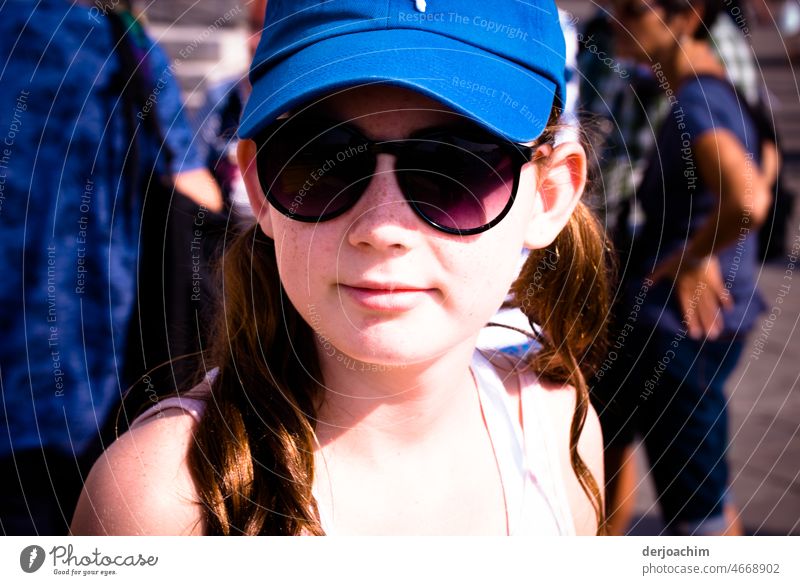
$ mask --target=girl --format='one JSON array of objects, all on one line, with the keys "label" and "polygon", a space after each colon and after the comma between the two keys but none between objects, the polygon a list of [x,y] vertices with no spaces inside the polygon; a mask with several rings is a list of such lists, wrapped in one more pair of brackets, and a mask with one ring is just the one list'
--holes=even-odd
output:
[{"label": "girl", "polygon": [[[242,117],[238,157],[257,224],[231,244],[223,261],[224,299],[210,375],[186,396],[165,400],[137,420],[95,465],[75,515],[72,532],[84,534],[596,534],[603,528],[601,439],[581,369],[596,363],[606,302],[601,230],[580,200],[586,177],[586,154],[577,142],[553,143],[560,104],[564,101],[564,42],[553,1],[502,2],[487,20],[481,1],[393,2],[287,0],[268,3],[264,33],[251,70],[252,93]],[[503,301],[512,284],[516,302],[541,328],[541,349],[524,362],[476,351],[476,337]],[[515,268],[521,247],[534,250],[518,279]]]}]

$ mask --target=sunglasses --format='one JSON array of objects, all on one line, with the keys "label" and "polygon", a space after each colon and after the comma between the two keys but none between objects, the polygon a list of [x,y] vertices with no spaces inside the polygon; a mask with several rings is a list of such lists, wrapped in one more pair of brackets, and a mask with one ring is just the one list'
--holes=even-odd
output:
[{"label": "sunglasses", "polygon": [[486,231],[501,221],[513,204],[519,184],[521,168],[532,159],[535,148],[506,141],[472,124],[423,129],[401,140],[371,141],[352,125],[320,118],[298,116],[276,121],[257,137],[258,152],[256,160],[260,184],[270,204],[289,218],[304,222],[321,222],[335,218],[351,209],[365,192],[375,173],[378,155],[384,153],[396,156],[394,174],[405,198],[416,214],[433,228],[449,234],[472,235]]}]

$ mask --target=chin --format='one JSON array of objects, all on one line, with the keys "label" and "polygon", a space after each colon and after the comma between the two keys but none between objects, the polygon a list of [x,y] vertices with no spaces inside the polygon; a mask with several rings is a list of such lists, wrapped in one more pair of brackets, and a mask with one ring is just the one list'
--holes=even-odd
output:
[{"label": "chin", "polygon": [[411,329],[404,327],[392,327],[390,323],[368,325],[348,336],[332,335],[329,340],[323,333],[317,337],[319,356],[326,361],[339,363],[351,369],[363,371],[384,371],[388,369],[403,368],[428,362],[446,353],[459,343],[455,340],[446,339],[439,335],[431,334],[429,330]]}]

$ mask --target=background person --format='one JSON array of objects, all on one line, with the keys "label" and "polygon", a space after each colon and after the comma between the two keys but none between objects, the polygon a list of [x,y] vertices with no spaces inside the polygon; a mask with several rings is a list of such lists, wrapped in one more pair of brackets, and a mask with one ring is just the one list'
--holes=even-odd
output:
[{"label": "background person", "polygon": [[[127,383],[122,373],[130,320],[135,302],[137,253],[144,185],[154,177],[176,178],[201,166],[189,148],[171,150],[174,145],[189,145],[191,134],[181,116],[181,104],[162,55],[128,14],[103,14],[92,5],[84,6],[62,0],[14,1],[4,4],[0,21],[0,56],[5,64],[0,81],[0,121],[3,199],[0,214],[4,283],[0,290],[0,329],[5,334],[0,349],[0,388],[3,406],[0,445],[0,473],[5,478],[0,493],[0,530],[6,534],[65,534],[86,473],[102,449],[110,417]],[[132,92],[142,92],[144,100],[162,77],[166,81],[152,115],[137,119]],[[133,37],[145,44],[129,47],[128,57],[143,46],[141,76],[131,80],[124,61],[118,39],[133,42]],[[204,203],[213,204],[213,192],[193,191]],[[157,135],[151,129],[157,115],[167,135]],[[166,161],[168,151],[173,153],[171,166]]]},{"label": "background person", "polygon": [[720,6],[714,2],[620,0],[611,4],[616,21],[615,42],[617,53],[650,66],[671,107],[656,135],[656,148],[648,161],[636,197],[645,219],[629,247],[617,318],[625,324],[626,334],[619,338],[619,351],[629,356],[613,365],[594,388],[608,401],[600,413],[606,445],[606,473],[617,482],[609,485],[609,510],[612,532],[623,532],[629,520],[624,502],[632,502],[631,443],[635,431],[642,435],[667,530],[681,534],[738,534],[743,531],[729,490],[727,416],[724,386],[742,351],[742,338],[756,321],[763,304],[756,289],[757,233],[770,205],[770,196],[760,169],[761,137],[753,119],[726,77],[725,70],[710,48],[706,35]]}]

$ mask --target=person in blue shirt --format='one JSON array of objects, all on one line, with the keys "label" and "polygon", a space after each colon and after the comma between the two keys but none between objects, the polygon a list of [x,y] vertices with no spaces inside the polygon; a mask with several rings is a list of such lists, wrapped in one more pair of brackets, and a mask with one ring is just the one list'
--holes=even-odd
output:
[{"label": "person in blue shirt", "polygon": [[[0,530],[7,534],[65,534],[82,484],[82,475],[101,448],[101,435],[127,383],[122,374],[128,328],[135,302],[137,257],[142,203],[147,183],[162,175],[182,182],[198,199],[214,206],[215,193],[196,188],[202,162],[191,147],[192,135],[182,116],[180,95],[166,57],[128,15],[112,23],[111,15],[91,7],[61,0],[11,1],[0,8],[0,85],[0,225],[3,284],[0,288],[0,394],[2,401],[0,440],[0,467],[4,480],[0,496]],[[122,32],[143,58],[135,77],[130,77],[116,40]],[[144,97],[138,104],[129,97],[133,93]]]},{"label": "person in blue shirt", "polygon": [[719,5],[713,1],[663,0],[648,3],[641,0],[620,0],[611,3],[617,27],[615,38],[617,55],[631,57],[651,69],[656,82],[671,108],[656,135],[656,145],[636,194],[644,217],[620,268],[622,276],[617,335],[605,364],[596,373],[600,381],[593,389],[605,388],[608,405],[600,411],[606,446],[606,474],[609,481],[608,505],[612,533],[624,531],[626,519],[614,514],[632,500],[630,479],[631,443],[635,431],[642,435],[667,530],[680,534],[737,534],[743,531],[729,491],[727,414],[724,387],[742,352],[744,335],[752,328],[764,306],[757,289],[757,231],[767,214],[771,199],[760,168],[761,138],[745,101],[727,80],[725,69],[714,55],[706,37]]}]

